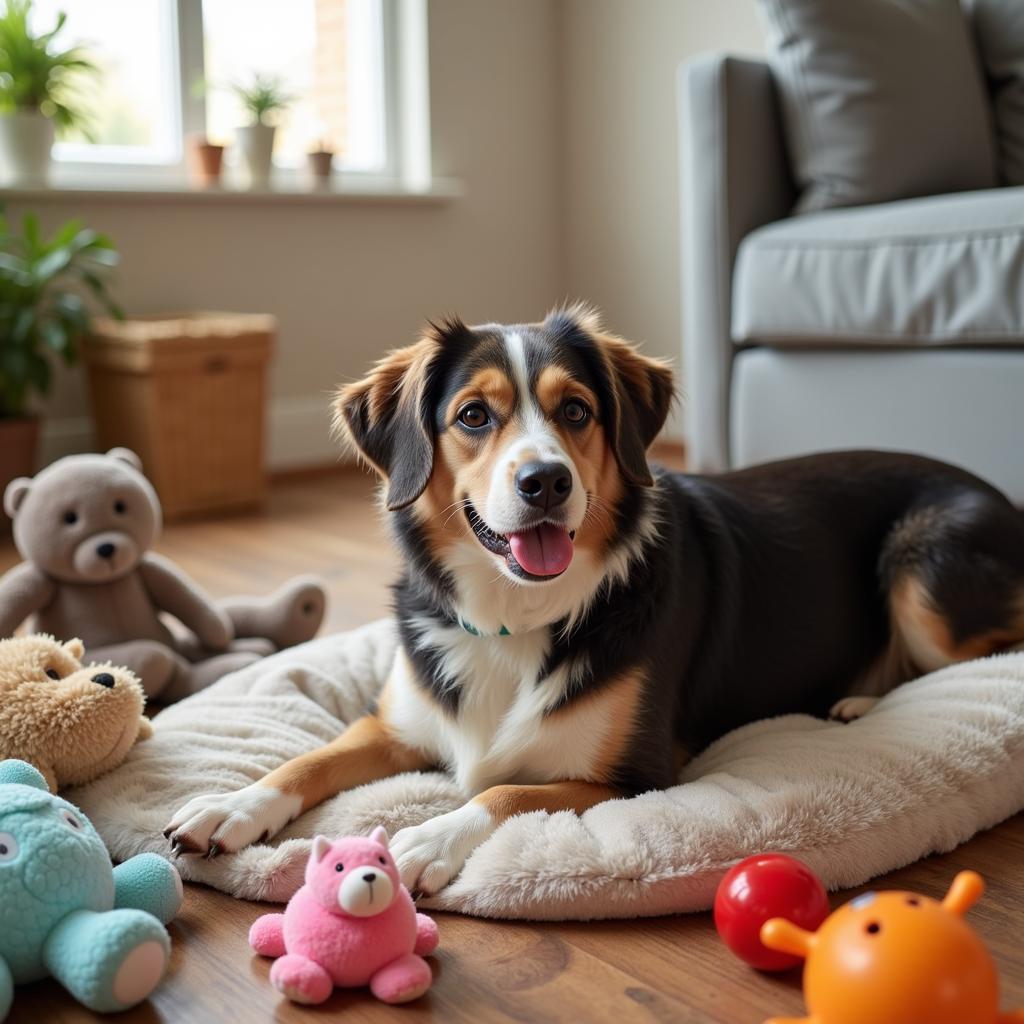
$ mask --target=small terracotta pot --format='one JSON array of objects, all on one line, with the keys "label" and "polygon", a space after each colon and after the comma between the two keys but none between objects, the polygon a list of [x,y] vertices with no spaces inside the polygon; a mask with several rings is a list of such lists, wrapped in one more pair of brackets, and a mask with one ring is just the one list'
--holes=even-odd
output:
[{"label": "small terracotta pot", "polygon": [[307,164],[313,183],[317,185],[323,185],[329,182],[332,172],[332,163],[334,155],[332,151],[320,150],[307,153]]},{"label": "small terracotta pot", "polygon": [[[0,498],[12,479],[22,476],[32,476],[34,472],[38,443],[40,424],[39,418],[34,416],[24,416],[10,419],[0,419]],[[8,529],[10,522],[2,510],[2,502],[0,502],[0,529]]]},{"label": "small terracotta pot", "polygon": [[191,173],[195,183],[203,187],[212,187],[218,185],[220,181],[223,162],[224,147],[210,143],[204,136],[190,138],[189,153],[189,162]]}]

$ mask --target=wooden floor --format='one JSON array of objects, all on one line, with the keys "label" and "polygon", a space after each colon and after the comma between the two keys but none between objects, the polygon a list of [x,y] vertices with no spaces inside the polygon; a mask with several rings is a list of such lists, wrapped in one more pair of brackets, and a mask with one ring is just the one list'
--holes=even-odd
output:
[{"label": "wooden floor", "polygon": [[[337,993],[322,1008],[303,1009],[281,1001],[267,982],[268,963],[250,953],[246,941],[248,926],[267,906],[241,902],[201,886],[188,885],[183,912],[171,926],[173,953],[170,974],[148,1003],[115,1019],[119,1022],[210,1022],[315,1021],[343,1017],[348,1021],[538,1022],[669,1021],[685,1024],[754,1024],[773,1014],[797,1015],[803,1010],[798,974],[767,978],[745,968],[719,942],[708,914],[633,921],[546,925],[498,923],[438,914],[442,945],[434,959],[435,984],[427,996],[403,1008],[387,1008],[362,991]],[[215,594],[264,590],[297,572],[312,571],[326,577],[331,589],[328,629],[348,628],[386,612],[395,558],[373,513],[368,480],[354,472],[278,484],[264,513],[169,527],[158,547]],[[1005,1006],[1024,1006],[1024,817],[1019,816],[947,856],[935,857],[873,883],[942,896],[956,871],[970,866],[988,878],[989,892],[969,918],[994,951],[1002,978]],[[11,1024],[52,1024],[100,1019],[79,1007],[53,982],[43,982],[17,990]],[[0,572],[18,560],[11,546],[0,539]],[[853,893],[842,893],[833,902],[845,902]]]}]

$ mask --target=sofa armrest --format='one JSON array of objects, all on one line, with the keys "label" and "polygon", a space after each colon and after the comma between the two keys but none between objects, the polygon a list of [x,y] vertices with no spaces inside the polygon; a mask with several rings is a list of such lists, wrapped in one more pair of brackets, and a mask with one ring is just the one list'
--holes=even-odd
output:
[{"label": "sofa armrest", "polygon": [[771,74],[767,63],[711,54],[682,65],[679,76],[681,132],[683,302],[685,397],[689,466],[698,471],[720,471],[729,468],[729,392],[733,345],[731,335],[731,281],[736,252],[743,237],[757,227],[789,215],[796,195],[787,160],[782,124]]}]

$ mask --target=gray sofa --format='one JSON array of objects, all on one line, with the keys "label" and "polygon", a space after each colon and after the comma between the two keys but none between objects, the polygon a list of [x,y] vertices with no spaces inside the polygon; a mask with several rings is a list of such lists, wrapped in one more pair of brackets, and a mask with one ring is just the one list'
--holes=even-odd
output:
[{"label": "gray sofa", "polygon": [[681,72],[684,359],[688,449],[692,468],[711,472],[817,450],[864,447],[919,451],[968,467],[1024,503],[1024,188],[1001,188],[790,216],[795,196],[772,77],[767,63],[711,55],[686,65]]}]

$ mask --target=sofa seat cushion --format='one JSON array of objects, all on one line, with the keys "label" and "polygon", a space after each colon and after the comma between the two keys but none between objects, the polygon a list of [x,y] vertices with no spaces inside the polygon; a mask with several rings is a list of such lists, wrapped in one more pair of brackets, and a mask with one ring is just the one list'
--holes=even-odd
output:
[{"label": "sofa seat cushion", "polygon": [[740,344],[937,346],[944,345],[1024,346],[1024,187],[995,189],[826,212],[781,221],[754,231],[743,241],[738,254],[733,283],[733,340]]}]

